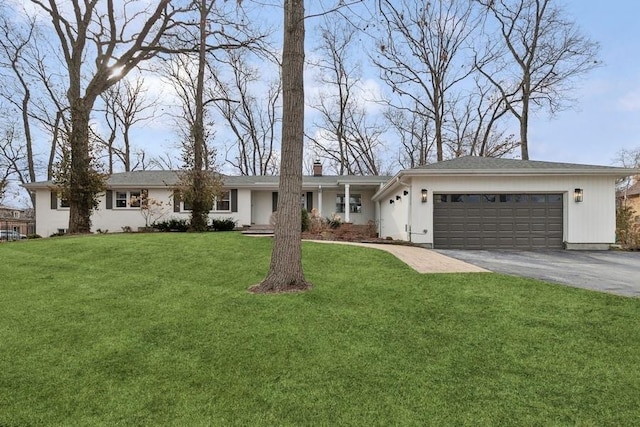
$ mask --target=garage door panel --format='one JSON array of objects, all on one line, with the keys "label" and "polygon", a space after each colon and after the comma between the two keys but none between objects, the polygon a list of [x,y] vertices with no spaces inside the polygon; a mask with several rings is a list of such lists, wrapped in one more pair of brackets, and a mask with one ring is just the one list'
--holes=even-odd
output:
[{"label": "garage door panel", "polygon": [[534,232],[543,232],[547,231],[547,226],[546,228],[545,224],[537,223],[531,223],[531,231]]},{"label": "garage door panel", "polygon": [[470,222],[465,225],[465,231],[468,232],[478,232],[482,231],[482,228],[480,223],[478,222]]},{"label": "garage door panel", "polygon": [[497,225],[497,227],[499,232],[507,232],[512,233],[514,230],[514,224],[512,223],[501,223]]},{"label": "garage door panel", "polygon": [[498,224],[494,223],[483,223],[482,225],[483,231],[492,233],[496,233],[498,230]]},{"label": "garage door panel", "polygon": [[528,249],[561,248],[563,232],[563,194],[538,194],[534,195],[518,194],[504,194],[500,195],[488,194],[450,195],[448,199],[442,194],[433,196],[439,200],[465,200],[459,203],[443,202],[434,205],[434,247],[439,248],[465,248],[469,249],[496,248],[513,248]]},{"label": "garage door panel", "polygon": [[536,217],[541,218],[546,217],[548,213],[548,210],[545,208],[532,208],[530,212],[532,217]]}]

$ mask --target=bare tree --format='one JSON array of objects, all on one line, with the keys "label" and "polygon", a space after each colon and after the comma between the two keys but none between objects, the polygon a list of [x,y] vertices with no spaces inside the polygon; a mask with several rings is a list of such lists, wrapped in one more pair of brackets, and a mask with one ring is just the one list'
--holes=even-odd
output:
[{"label": "bare tree", "polygon": [[27,169],[28,159],[26,148],[19,137],[16,128],[16,123],[9,122],[5,122],[0,130],[0,167],[0,200],[4,195],[10,180],[14,179],[22,183],[29,182]]},{"label": "bare tree", "polygon": [[174,25],[173,19],[179,9],[175,8],[170,0],[160,0],[153,8],[145,2],[129,1],[116,10],[112,0],[98,4],[97,0],[72,0],[65,2],[62,10],[57,0],[30,0],[50,16],[54,31],[58,39],[68,75],[67,96],[70,108],[71,125],[70,144],[71,152],[69,180],[63,187],[70,204],[69,233],[90,233],[91,214],[97,203],[97,195],[103,187],[102,179],[92,164],[89,139],[89,122],[97,97],[122,78],[140,63],[156,55],[160,49],[162,36]]},{"label": "bare tree", "polygon": [[[280,121],[280,105],[281,85],[279,77],[268,84],[266,91],[262,88],[263,95],[260,95],[260,72],[257,66],[251,65],[247,58],[249,52],[241,50],[237,51],[228,51],[224,57],[220,57],[212,74],[215,80],[214,90],[216,94],[214,104],[220,115],[224,120],[234,136],[234,141],[227,151],[226,161],[242,175],[272,175],[278,173],[277,138],[277,125]],[[222,77],[225,69],[230,76],[226,79]]]},{"label": "bare tree", "polygon": [[[29,113],[31,100],[31,87],[28,74],[25,70],[24,57],[34,37],[35,23],[34,19],[29,19],[22,28],[17,27],[5,12],[0,8],[0,69],[9,69],[18,85],[14,90],[4,90],[0,92],[4,98],[12,104],[20,113],[22,124],[22,132],[24,140],[25,157],[26,163],[26,168],[14,171],[20,176],[21,183],[36,181],[36,170],[31,125]],[[11,147],[14,146],[15,133],[11,132]],[[35,204],[34,195],[30,195],[33,207]],[[6,159],[9,164],[13,163],[13,159]]]},{"label": "bare tree", "polygon": [[318,50],[320,58],[314,65],[318,70],[317,80],[323,88],[316,101],[311,105],[319,114],[319,119],[315,121],[313,131],[306,134],[311,143],[316,158],[328,160],[339,175],[349,174],[378,175],[382,166],[381,152],[383,148],[381,138],[385,128],[369,118],[363,105],[364,101],[361,88],[361,75],[360,66],[351,59],[357,33],[357,29],[347,22],[325,16],[325,20],[319,29],[321,35]]},{"label": "bare tree", "polygon": [[[109,174],[113,173],[116,158],[120,161],[125,171],[136,170],[144,160],[144,156],[140,157],[133,150],[131,142],[131,128],[137,124],[154,118],[157,110],[158,98],[148,98],[148,91],[143,77],[139,75],[134,79],[125,78],[115,85],[107,89],[101,96],[105,106],[104,110],[105,120],[110,131],[104,142],[107,149]],[[115,145],[120,136],[121,138],[121,146]]]},{"label": "bare tree", "polygon": [[215,152],[207,142],[210,135],[207,129],[207,119],[210,115],[208,108],[216,99],[209,87],[214,86],[211,63],[218,61],[218,55],[229,50],[248,48],[259,48],[265,35],[254,31],[246,19],[240,19],[241,10],[223,3],[207,0],[194,0],[193,5],[196,16],[181,26],[181,31],[174,42],[173,51],[179,53],[170,59],[169,76],[177,87],[184,114],[182,118],[188,122],[188,132],[183,151],[185,163],[185,169],[181,175],[182,196],[186,198],[191,206],[191,229],[198,231],[207,229],[208,213],[212,206],[215,195],[216,183],[209,171],[214,166]]},{"label": "bare tree", "polygon": [[501,157],[511,153],[519,146],[513,135],[507,133],[500,125],[504,116],[509,112],[503,99],[494,87],[489,83],[485,82],[481,75],[474,76],[475,88],[467,94],[455,100],[448,116],[447,125],[448,130],[451,135],[448,144],[451,158],[466,155],[489,157]]},{"label": "bare tree", "polygon": [[427,115],[422,122],[432,122],[436,149],[436,157],[438,161],[443,160],[445,139],[445,120],[451,106],[450,99],[456,98],[450,93],[474,71],[471,55],[467,55],[469,40],[480,22],[475,13],[473,3],[467,0],[456,0],[432,2],[425,2],[413,0],[379,0],[379,8],[383,18],[383,34],[379,41],[378,52],[371,56],[373,63],[380,69],[382,80],[389,85],[393,93],[403,98],[409,98],[417,108],[411,113]]},{"label": "bare tree", "polygon": [[300,196],[302,188],[302,168],[304,137],[304,45],[305,32],[303,0],[284,0],[284,34],[282,60],[283,110],[282,127],[281,166],[279,185],[279,204],[276,220],[273,248],[269,271],[265,279],[250,289],[254,292],[274,292],[297,291],[309,289],[311,285],[304,277],[301,259],[301,219]]},{"label": "bare tree", "polygon": [[492,28],[497,27],[496,35],[484,43],[488,51],[475,61],[479,71],[499,90],[503,100],[511,113],[519,121],[521,155],[522,159],[529,159],[528,125],[530,114],[537,109],[546,109],[552,114],[570,103],[569,95],[572,89],[572,84],[575,79],[598,66],[597,55],[600,46],[582,34],[574,22],[569,21],[563,14],[562,9],[554,4],[553,0],[476,0],[487,11],[486,32],[490,33]]},{"label": "bare tree", "polygon": [[434,143],[432,123],[429,121],[428,114],[417,113],[418,105],[414,103],[413,107],[407,109],[403,109],[395,107],[390,107],[385,110],[384,115],[386,120],[390,125],[390,130],[398,137],[400,144],[397,161],[402,168],[412,168],[428,164],[434,157]]},{"label": "bare tree", "polygon": [[68,149],[71,131],[70,109],[68,103],[68,99],[64,89],[65,85],[59,71],[64,65],[56,55],[50,52],[55,52],[55,47],[50,45],[48,38],[39,33],[24,58],[26,70],[31,77],[31,82],[34,86],[32,101],[29,106],[29,116],[43,133],[50,136],[48,150],[49,154],[46,164],[47,180],[53,179],[55,162],[64,155],[63,151]]}]

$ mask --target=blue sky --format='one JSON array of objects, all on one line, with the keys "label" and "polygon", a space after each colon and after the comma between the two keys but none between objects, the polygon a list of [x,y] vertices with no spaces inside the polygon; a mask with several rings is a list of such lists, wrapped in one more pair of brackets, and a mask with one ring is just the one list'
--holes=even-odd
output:
[{"label": "blue sky", "polygon": [[[531,160],[538,160],[607,165],[614,164],[621,149],[640,149],[640,27],[637,23],[640,12],[640,0],[619,0],[612,2],[589,0],[564,0],[567,16],[576,22],[587,36],[601,44],[600,55],[603,66],[591,72],[576,83],[576,92],[571,96],[577,100],[573,108],[559,112],[553,119],[544,112],[532,117],[529,130]],[[172,134],[173,121],[161,116],[155,123],[146,123],[139,129],[134,130],[136,144],[147,148],[148,154],[158,154],[173,150],[177,137]],[[314,54],[311,49],[317,44],[309,37],[319,22],[311,19],[307,24],[307,58]],[[278,20],[281,10],[274,6],[274,16],[263,16],[267,22],[271,18]],[[307,75],[307,93],[313,92],[315,84]],[[313,9],[313,0],[308,0],[307,10]],[[307,116],[308,125],[314,118]],[[518,133],[515,125],[511,132]]]},{"label": "blue sky", "polygon": [[545,114],[537,115],[530,125],[530,155],[532,160],[543,160],[605,165],[614,164],[617,153],[622,149],[640,149],[640,28],[637,21],[640,16],[640,3],[636,0],[620,0],[613,2],[586,0],[570,0],[565,3],[567,12],[588,36],[601,44],[600,57],[605,65],[591,72],[577,84],[579,88],[574,96],[577,100],[574,109],[561,112],[552,120]]},{"label": "blue sky", "polygon": [[[636,22],[640,14],[640,2],[636,0],[619,0],[614,3],[591,0],[567,0],[563,2],[568,18],[574,20],[588,37],[601,44],[600,56],[603,65],[575,82],[576,90],[570,96],[576,100],[572,108],[558,113],[553,117],[544,112],[539,112],[531,118],[529,130],[530,159],[537,160],[609,165],[614,164],[619,150],[640,148],[640,31]],[[170,124],[164,119],[154,125],[136,131],[146,140],[151,153],[170,151],[176,137],[167,133]],[[307,21],[306,59],[314,55],[313,49],[318,44],[313,41],[314,28],[320,23],[318,18]],[[307,98],[318,89],[310,71],[305,78]],[[362,75],[366,79],[375,78],[378,72],[367,68]],[[279,21],[280,7],[274,7],[273,15],[263,17]],[[307,127],[313,120],[313,110],[307,109]],[[385,90],[380,81],[373,81],[373,89]],[[308,0],[307,13],[314,12],[314,5]],[[225,140],[225,132],[221,129],[217,136]],[[519,133],[515,123],[512,119],[514,135]]]}]

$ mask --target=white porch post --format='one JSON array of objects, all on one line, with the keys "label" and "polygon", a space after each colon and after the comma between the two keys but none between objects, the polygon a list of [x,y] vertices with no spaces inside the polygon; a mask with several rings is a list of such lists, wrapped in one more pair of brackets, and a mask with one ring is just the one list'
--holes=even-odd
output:
[{"label": "white porch post", "polygon": [[318,215],[321,219],[322,217],[322,207],[323,203],[322,198],[322,185],[318,186],[318,208],[317,206]]},{"label": "white porch post", "polygon": [[349,184],[345,184],[345,221],[346,223],[350,223],[350,186]]}]

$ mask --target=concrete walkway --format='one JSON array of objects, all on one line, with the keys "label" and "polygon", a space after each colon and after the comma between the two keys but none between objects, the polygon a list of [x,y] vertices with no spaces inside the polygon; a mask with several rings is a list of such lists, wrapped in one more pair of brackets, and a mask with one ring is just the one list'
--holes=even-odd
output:
[{"label": "concrete walkway", "polygon": [[354,242],[316,240],[308,240],[313,242],[324,243],[352,245],[387,251],[420,273],[455,273],[478,272],[489,272],[489,270],[471,264],[436,252],[432,250],[414,246],[391,244],[358,243]]}]

